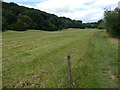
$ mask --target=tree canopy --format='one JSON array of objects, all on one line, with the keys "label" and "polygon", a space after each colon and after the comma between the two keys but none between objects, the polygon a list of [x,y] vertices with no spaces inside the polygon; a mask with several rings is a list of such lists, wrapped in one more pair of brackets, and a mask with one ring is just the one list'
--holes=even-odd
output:
[{"label": "tree canopy", "polygon": [[20,6],[12,2],[8,3],[4,2],[2,2],[2,12],[3,10],[2,17],[3,17],[2,22],[3,22],[2,26],[3,31],[6,30],[13,30],[22,31],[28,29],[34,29],[50,31],[54,31],[66,28],[83,28],[81,29],[88,28],[96,28],[97,23],[82,23],[82,21],[80,20],[72,20],[69,18],[63,17],[59,17],[53,14],[50,14],[33,8],[29,8],[22,6]]},{"label": "tree canopy", "polygon": [[120,9],[118,8],[113,9],[115,10],[105,10],[104,14],[104,18],[105,24],[107,26],[105,26],[107,30],[107,32],[114,36],[120,36]]}]

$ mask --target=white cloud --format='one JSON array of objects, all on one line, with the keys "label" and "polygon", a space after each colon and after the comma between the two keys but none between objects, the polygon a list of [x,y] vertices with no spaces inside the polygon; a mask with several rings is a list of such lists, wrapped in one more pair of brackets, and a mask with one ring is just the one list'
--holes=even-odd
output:
[{"label": "white cloud", "polygon": [[[64,16],[68,17],[72,19],[83,20],[85,22],[93,22],[98,20],[102,18],[103,17],[104,9],[105,8],[112,8],[112,9],[118,6],[117,3],[118,5],[119,0],[36,0],[32,1],[34,0],[10,0],[12,1],[29,1],[27,2],[33,1],[31,2],[37,1],[35,2],[41,1],[43,2],[38,3],[37,2],[35,6],[34,4],[34,8],[35,8],[39,9],[43,11],[45,11],[49,13],[55,14],[59,16]],[[33,6],[29,5],[25,5],[29,7],[33,7]],[[8,0],[5,1],[11,1]]]},{"label": "white cloud", "polygon": [[59,16],[63,16],[70,17],[72,19],[80,19],[86,22],[89,21],[96,21],[102,18],[103,16],[104,8],[113,8],[114,5],[114,7],[118,5],[117,4],[119,0],[47,0],[49,1],[44,1],[46,2],[36,4],[36,7],[44,11],[48,11],[47,12],[55,14]]},{"label": "white cloud", "polygon": [[92,5],[95,6],[102,7],[111,6],[116,4],[117,5],[119,1],[120,0],[96,0],[94,4]]},{"label": "white cloud", "polygon": [[60,10],[64,10],[73,11],[79,8],[83,8],[87,6],[83,4],[85,3],[89,3],[95,0],[49,0],[47,1],[46,1],[42,3],[38,3],[36,6],[41,9],[44,10],[48,10],[50,12],[54,12]]}]

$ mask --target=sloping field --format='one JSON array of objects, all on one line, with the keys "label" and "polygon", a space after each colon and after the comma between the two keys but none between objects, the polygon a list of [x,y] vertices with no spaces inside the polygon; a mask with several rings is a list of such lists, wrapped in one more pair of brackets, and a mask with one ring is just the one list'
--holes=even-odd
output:
[{"label": "sloping field", "polygon": [[52,32],[38,31],[36,31],[30,30],[22,32],[10,31],[3,32],[3,59],[2,63],[3,75],[3,87],[28,88],[36,87],[36,88],[40,87],[41,88],[66,88],[70,86],[69,84],[68,73],[67,56],[70,55],[71,57],[72,79],[72,87],[75,88],[117,88],[118,86],[118,48],[116,43],[113,43],[105,33],[105,31],[96,30],[89,29],[91,30],[85,29],[87,30],[73,29],[69,29],[65,30]]}]

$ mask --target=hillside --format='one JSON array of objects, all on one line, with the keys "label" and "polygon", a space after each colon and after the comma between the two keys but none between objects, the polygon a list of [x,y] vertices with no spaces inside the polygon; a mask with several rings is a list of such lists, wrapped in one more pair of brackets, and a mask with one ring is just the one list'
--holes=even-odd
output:
[{"label": "hillside", "polygon": [[13,30],[22,31],[28,29],[36,29],[40,30],[53,31],[62,29],[67,28],[95,28],[97,24],[98,23],[82,23],[82,21],[80,20],[72,20],[69,18],[63,17],[59,17],[53,14],[50,14],[33,8],[23,7],[25,6],[20,6],[12,2],[10,3],[2,2],[2,9],[3,13],[2,11],[3,16],[2,14],[3,18],[2,20],[3,26],[3,31],[6,30]]}]

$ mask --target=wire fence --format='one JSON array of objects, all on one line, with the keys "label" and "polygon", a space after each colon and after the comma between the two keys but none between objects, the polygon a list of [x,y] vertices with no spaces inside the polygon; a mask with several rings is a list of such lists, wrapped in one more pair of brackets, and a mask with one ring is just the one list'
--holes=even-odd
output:
[{"label": "wire fence", "polygon": [[61,82],[58,87],[58,88],[62,87],[60,86],[63,85],[63,83],[67,75],[67,72],[61,80],[60,79]]},{"label": "wire fence", "polygon": [[42,83],[43,84],[39,87],[41,88],[46,85],[49,80],[54,76],[55,77],[57,77],[57,73],[58,71],[62,71],[61,67],[62,69],[63,67],[65,63],[65,62],[57,69],[56,69],[54,73],[49,77],[48,77],[46,81]]},{"label": "wire fence", "polygon": [[[59,68],[54,71],[56,72],[52,72],[54,73],[49,77],[48,77],[46,81],[42,83],[43,84],[39,87],[42,88],[46,85],[47,85],[48,81],[54,77],[55,78],[57,78],[58,71],[59,73],[62,72],[62,67],[63,69],[66,62],[63,63],[63,64],[59,66]],[[66,72],[60,80],[60,85],[59,83],[58,88],[60,88],[63,84],[64,82],[67,77],[66,77],[68,74]],[[78,60],[77,60],[72,64],[72,68],[73,68],[75,64],[76,64]],[[83,53],[80,55],[83,56]],[[52,83],[52,82],[51,81],[51,83]]]},{"label": "wire fence", "polygon": [[[51,76],[47,78],[47,80],[45,82],[42,83],[42,85],[39,87],[42,88],[47,85],[48,81],[53,78],[59,78],[57,77],[59,71],[59,73],[62,72],[62,69],[66,62],[63,63],[62,65],[59,66],[59,68],[55,70],[55,72],[53,72],[53,74]],[[65,79],[67,78],[67,76],[68,75],[67,72],[66,73],[64,73],[64,75],[62,76],[62,78],[59,79],[60,83],[59,83],[57,88],[60,88],[62,85],[65,85]],[[91,42],[94,37],[96,36],[97,32],[95,32],[92,36],[90,36],[90,38],[88,38],[88,41]],[[76,64],[79,59],[78,59],[74,63],[73,62],[71,67],[73,68]],[[84,56],[85,53],[84,52],[81,52],[81,54],[79,58],[82,58]],[[58,80],[58,79],[57,80]],[[51,83],[52,83],[52,82]]]}]

